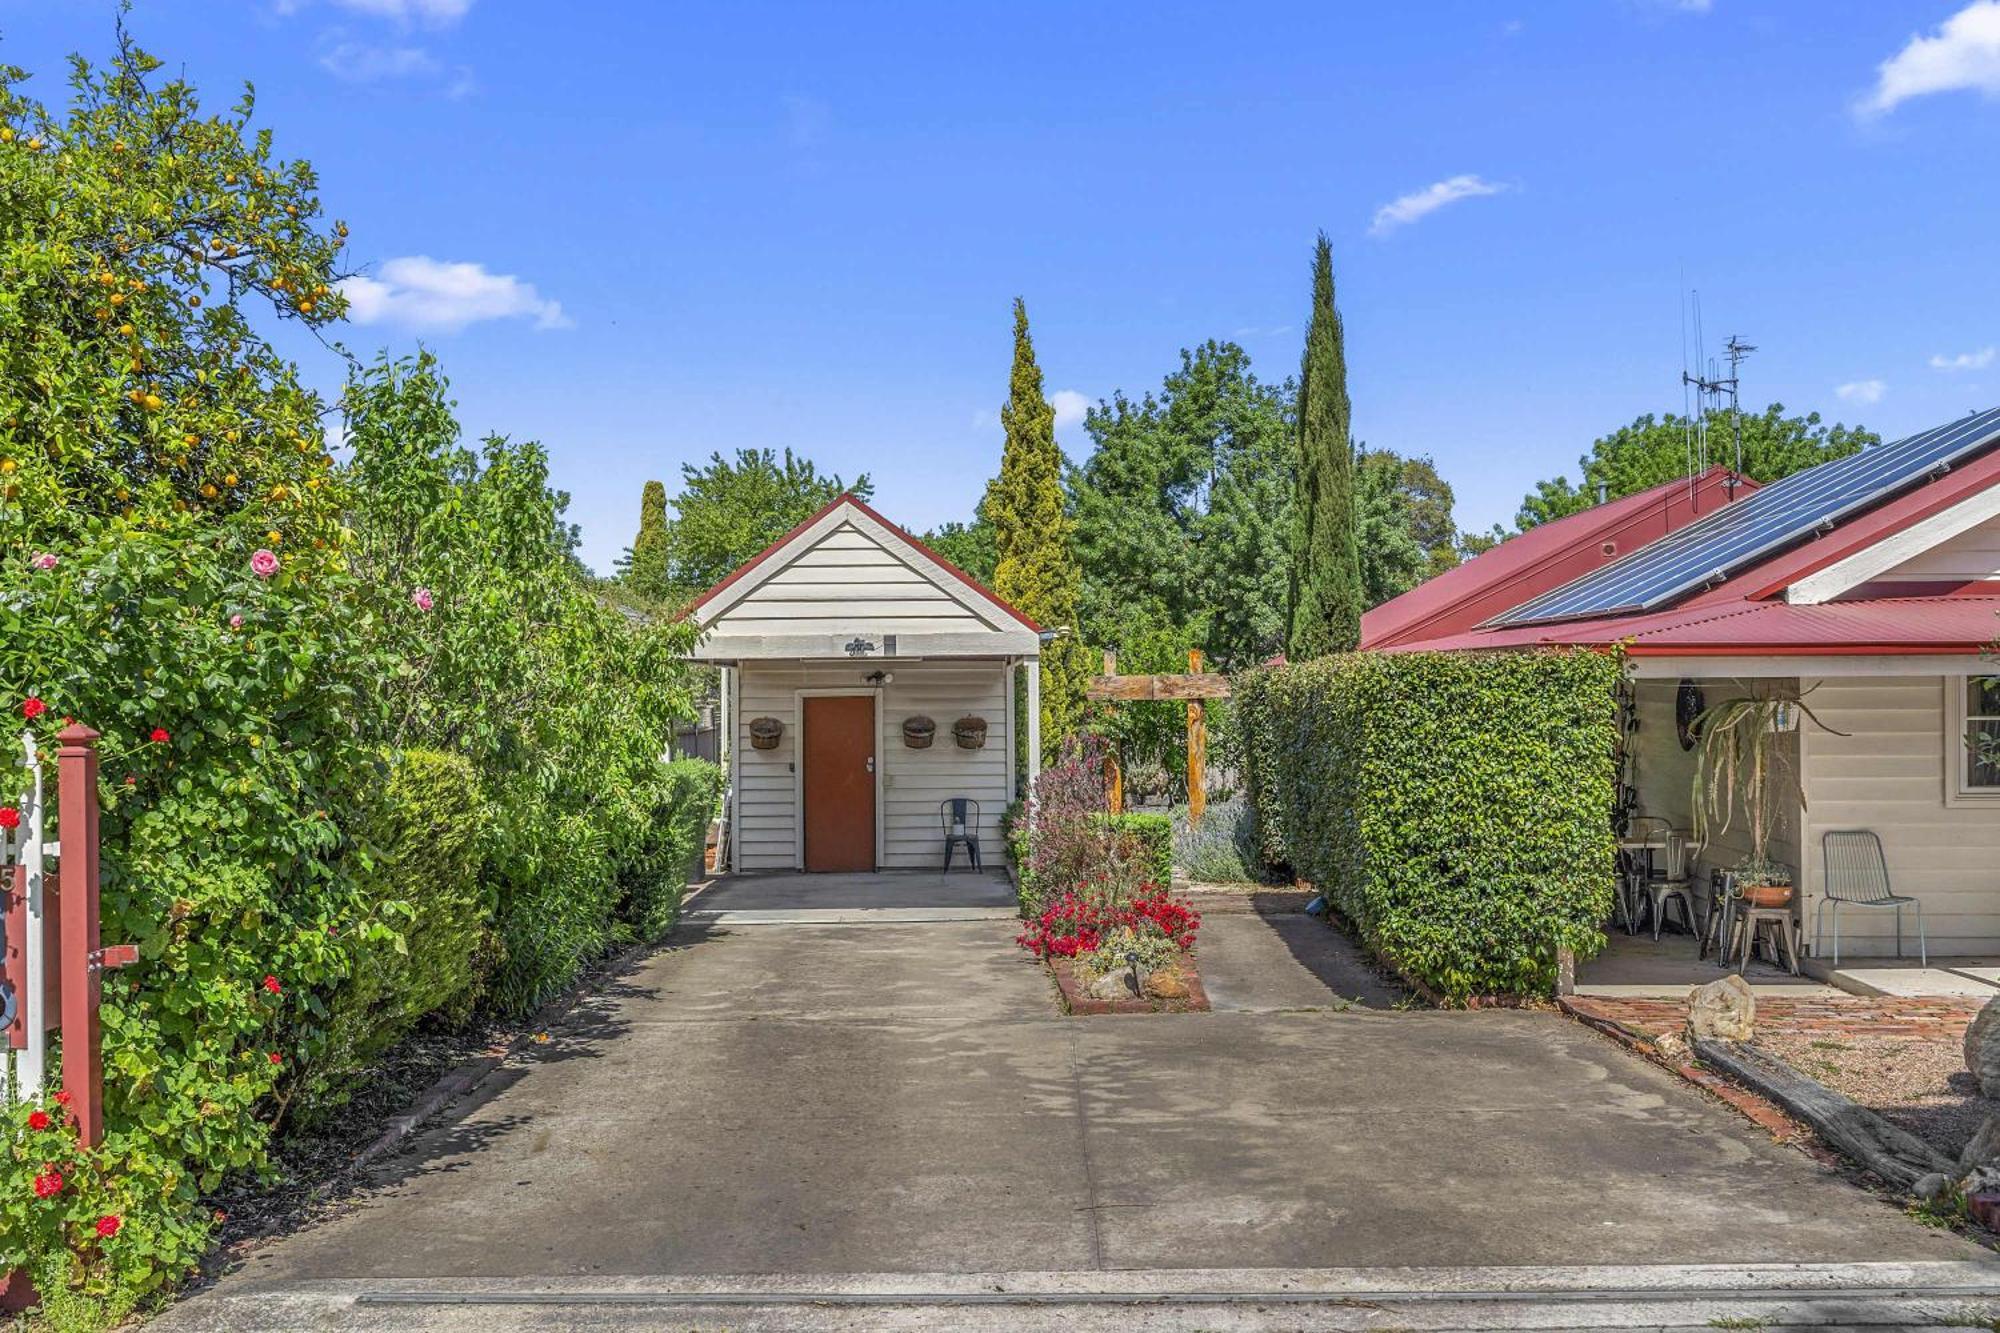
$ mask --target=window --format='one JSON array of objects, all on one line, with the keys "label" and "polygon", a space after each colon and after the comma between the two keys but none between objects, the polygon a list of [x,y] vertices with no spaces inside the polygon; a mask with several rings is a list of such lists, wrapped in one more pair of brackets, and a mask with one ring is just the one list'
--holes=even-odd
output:
[{"label": "window", "polygon": [[1950,793],[1958,798],[2000,799],[2000,675],[1979,675],[1947,680],[1952,702],[1947,758],[1951,773]]}]

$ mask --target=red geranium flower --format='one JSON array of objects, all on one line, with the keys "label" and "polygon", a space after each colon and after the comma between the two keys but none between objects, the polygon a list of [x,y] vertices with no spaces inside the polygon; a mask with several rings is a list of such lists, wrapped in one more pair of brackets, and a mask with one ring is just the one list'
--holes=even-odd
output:
[{"label": "red geranium flower", "polygon": [[68,1106],[73,1097],[68,1090],[57,1091],[53,1096],[53,1101],[60,1106]]},{"label": "red geranium flower", "polygon": [[273,1051],[268,1054],[268,1059],[271,1064],[276,1065],[283,1063],[283,1057],[281,1053]]},{"label": "red geranium flower", "polygon": [[33,720],[46,712],[47,706],[39,697],[29,696],[22,705],[21,709],[23,717],[28,720]]},{"label": "red geranium flower", "polygon": [[49,1130],[53,1123],[52,1119],[45,1111],[37,1110],[29,1115],[27,1123],[29,1129],[37,1132]]},{"label": "red geranium flower", "polygon": [[156,727],[151,732],[149,738],[152,743],[165,743],[170,739],[168,731],[164,728]]},{"label": "red geranium flower", "polygon": [[274,995],[281,994],[282,990],[281,984],[276,976],[267,974],[263,979],[261,984],[264,990]]},{"label": "red geranium flower", "polygon": [[96,1232],[101,1237],[107,1238],[114,1237],[118,1232],[122,1224],[122,1220],[117,1214],[102,1216],[96,1223]]},{"label": "red geranium flower", "polygon": [[63,1177],[53,1165],[45,1164],[41,1172],[33,1178],[34,1193],[39,1198],[46,1199],[52,1197],[61,1191],[64,1185]]},{"label": "red geranium flower", "polygon": [[19,809],[12,806],[0,807],[0,829],[12,830],[18,827],[22,821]]}]

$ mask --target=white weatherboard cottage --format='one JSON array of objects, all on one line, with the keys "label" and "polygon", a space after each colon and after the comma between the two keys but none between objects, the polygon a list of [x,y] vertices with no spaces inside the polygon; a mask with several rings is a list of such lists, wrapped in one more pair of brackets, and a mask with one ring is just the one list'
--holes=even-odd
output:
[{"label": "white weatherboard cottage", "polygon": [[[987,865],[1002,855],[999,820],[1021,776],[1032,781],[1039,751],[1039,627],[853,496],[844,494],[703,595],[688,613],[704,633],[691,658],[722,668],[723,728],[730,758],[732,870],[866,871],[881,868],[938,868],[945,857],[941,803],[961,796],[979,802],[978,833]],[[1027,773],[1015,774],[1014,695],[1017,666],[1024,666]],[[965,718],[985,723],[983,745],[962,747],[953,730]],[[929,718],[936,730],[927,748],[906,742],[905,722]]]}]

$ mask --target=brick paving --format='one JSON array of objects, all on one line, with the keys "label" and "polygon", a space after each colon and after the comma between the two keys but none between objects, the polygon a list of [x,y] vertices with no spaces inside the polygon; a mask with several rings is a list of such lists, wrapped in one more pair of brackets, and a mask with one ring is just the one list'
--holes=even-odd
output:
[{"label": "brick paving", "polygon": [[[1759,995],[1756,1006],[1756,1026],[1762,1031],[1859,1037],[1909,1037],[1959,1040],[1985,1001],[1968,997],[1883,997],[1841,996],[1795,999]],[[1621,997],[1565,996],[1565,1007],[1576,1013],[1616,1024],[1640,1034],[1659,1035],[1678,1032],[1685,1022],[1686,1001]]]}]

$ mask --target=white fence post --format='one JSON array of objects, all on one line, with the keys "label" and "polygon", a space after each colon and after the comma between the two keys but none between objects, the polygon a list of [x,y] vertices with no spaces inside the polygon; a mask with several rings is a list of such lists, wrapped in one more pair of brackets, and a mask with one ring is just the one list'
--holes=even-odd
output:
[{"label": "white fence post", "polygon": [[[0,943],[18,949],[24,965],[12,997],[25,1033],[25,1048],[16,1051],[0,1045],[11,1069],[0,1069],[0,1104],[39,1097],[43,1081],[47,1041],[45,929],[45,815],[43,781],[39,753],[32,733],[22,733],[25,794],[17,807],[22,817],[17,827],[0,837],[0,881],[12,896],[15,864],[23,868],[25,908],[18,916],[24,936],[18,941],[7,939],[4,918],[0,918]],[[6,799],[7,787],[0,787],[0,802]]]}]

